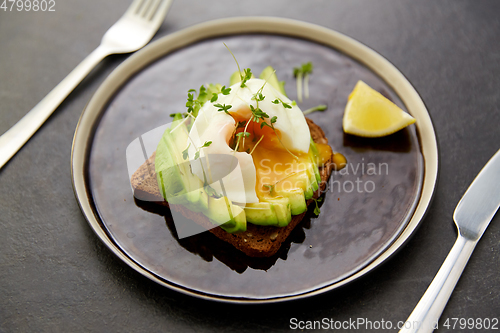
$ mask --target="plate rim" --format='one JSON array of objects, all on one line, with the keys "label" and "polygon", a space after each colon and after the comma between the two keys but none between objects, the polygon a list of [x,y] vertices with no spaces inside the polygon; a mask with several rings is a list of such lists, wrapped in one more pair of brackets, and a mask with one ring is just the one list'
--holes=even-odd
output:
[{"label": "plate rim", "polygon": [[[98,237],[115,255],[140,274],[172,290],[205,299],[233,303],[271,303],[299,299],[324,293],[349,283],[373,270],[397,252],[409,240],[423,220],[435,193],[438,171],[438,150],[436,136],[429,113],[423,101],[416,90],[409,81],[394,65],[381,55],[361,42],[331,29],[311,23],[286,18],[268,17],[233,17],[200,23],[165,36],[159,39],[133,54],[115,69],[101,84],[83,110],[75,130],[71,152],[71,172],[74,194],[85,218]],[[293,37],[315,42],[332,48],[345,54],[368,68],[390,86],[407,108],[408,112],[417,119],[416,128],[423,160],[423,179],[420,195],[412,215],[407,224],[390,245],[364,267],[344,279],[308,292],[280,297],[264,298],[247,298],[231,297],[209,294],[179,286],[172,282],[166,282],[153,273],[148,271],[138,263],[125,254],[114,241],[110,239],[99,223],[90,195],[90,190],[86,185],[86,174],[85,165],[95,128],[94,124],[99,119],[100,111],[96,113],[94,105],[102,104],[103,99],[107,101],[136,73],[159,58],[176,50],[202,40],[228,35],[249,34],[253,33],[273,34]]]}]

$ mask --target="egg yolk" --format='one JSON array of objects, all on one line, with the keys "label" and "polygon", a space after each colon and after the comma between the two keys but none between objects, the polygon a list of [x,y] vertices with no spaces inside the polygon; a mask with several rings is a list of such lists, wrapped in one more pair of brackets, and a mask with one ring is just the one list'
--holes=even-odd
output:
[{"label": "egg yolk", "polygon": [[[233,116],[239,124],[236,130],[231,144],[233,149],[242,152],[246,152],[252,155],[256,171],[256,194],[260,201],[264,201],[268,198],[277,196],[282,191],[287,191],[299,188],[305,190],[308,185],[310,177],[315,177],[311,172],[311,158],[309,153],[290,152],[284,147],[280,141],[280,134],[279,130],[274,130],[268,126],[261,127],[261,123],[257,123],[253,120],[247,125],[246,121]],[[250,135],[238,137],[237,134],[246,131]]]}]

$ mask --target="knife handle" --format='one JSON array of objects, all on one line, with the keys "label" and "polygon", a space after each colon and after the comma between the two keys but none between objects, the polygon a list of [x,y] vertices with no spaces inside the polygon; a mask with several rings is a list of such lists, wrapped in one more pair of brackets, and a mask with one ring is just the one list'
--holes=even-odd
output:
[{"label": "knife handle", "polygon": [[76,67],[32,109],[12,127],[0,137],[0,169],[5,165],[42,125],[64,100],[88,74],[90,71],[110,53],[108,49],[100,46],[91,53]]},{"label": "knife handle", "polygon": [[456,285],[477,243],[477,240],[473,241],[459,235],[455,243],[435,277],[423,296],[405,323],[405,326],[398,332],[403,333],[420,333],[431,332],[437,328],[439,319],[448,301],[450,296]]}]

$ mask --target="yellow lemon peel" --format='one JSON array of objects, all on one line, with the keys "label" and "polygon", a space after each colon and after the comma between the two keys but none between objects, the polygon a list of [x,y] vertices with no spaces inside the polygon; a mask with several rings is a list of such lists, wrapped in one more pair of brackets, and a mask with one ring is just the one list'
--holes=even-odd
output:
[{"label": "yellow lemon peel", "polygon": [[364,137],[382,137],[396,132],[411,124],[415,123],[415,119],[381,94],[362,81],[358,81],[355,87],[348,98],[348,102],[345,109],[343,120],[343,128],[345,133],[351,134]]}]

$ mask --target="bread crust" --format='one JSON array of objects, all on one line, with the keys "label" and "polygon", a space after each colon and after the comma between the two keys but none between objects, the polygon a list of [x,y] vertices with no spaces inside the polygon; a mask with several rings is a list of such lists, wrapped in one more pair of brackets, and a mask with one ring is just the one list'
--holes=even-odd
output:
[{"label": "bread crust", "polygon": [[[156,177],[154,165],[155,153],[153,153],[149,159],[132,175],[131,182],[136,200],[149,202],[159,205],[167,207],[178,212],[209,230],[213,234],[220,239],[229,243],[242,252],[251,257],[270,257],[277,253],[281,246],[290,235],[295,227],[301,222],[305,215],[305,212],[299,215],[293,215],[290,223],[286,227],[260,226],[248,223],[246,232],[231,234],[218,227],[213,228],[213,224],[209,220],[204,214],[192,212],[183,205],[169,205],[162,197],[158,187]],[[308,207],[324,192],[333,168],[333,154],[324,166],[319,168],[321,179],[318,190],[314,194],[313,199],[309,199],[307,202]],[[325,135],[322,129],[311,120],[306,118],[312,138],[315,143],[320,143],[327,144],[328,140]]]}]

